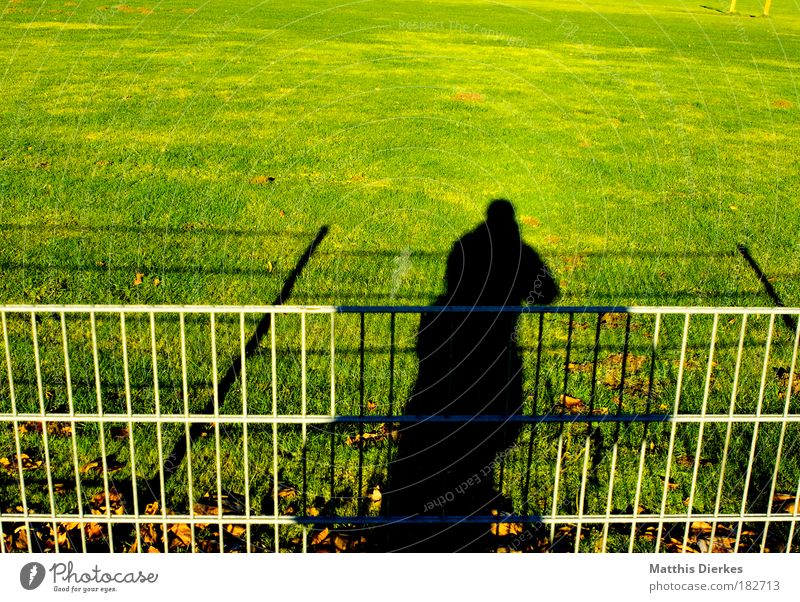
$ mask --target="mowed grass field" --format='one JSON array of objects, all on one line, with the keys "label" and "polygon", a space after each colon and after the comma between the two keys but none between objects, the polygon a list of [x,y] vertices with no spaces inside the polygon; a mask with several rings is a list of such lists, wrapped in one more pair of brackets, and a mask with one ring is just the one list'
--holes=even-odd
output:
[{"label": "mowed grass field", "polygon": [[[760,2],[744,0],[731,17],[690,2],[510,2],[500,6],[474,2],[360,2],[346,3],[170,2],[123,5],[22,0],[3,7],[0,50],[3,59],[0,181],[2,301],[73,302],[260,303],[272,300],[300,254],[323,224],[331,231],[298,283],[293,303],[427,303],[440,292],[444,258],[455,239],[479,222],[490,198],[504,195],[516,204],[525,237],[551,263],[563,285],[562,304],[770,304],[754,276],[734,252],[736,244],[747,244],[789,306],[798,302],[797,176],[800,15],[796,1],[776,3],[772,19],[758,18]],[[137,271],[145,274],[142,286],[133,286]],[[705,3],[724,10],[726,1]]]},{"label": "mowed grass field", "polygon": [[[22,0],[5,4],[0,21],[0,108],[0,303],[271,303],[322,226],[329,229],[297,280],[288,304],[427,304],[443,291],[444,262],[454,241],[481,221],[490,199],[504,196],[515,204],[525,240],[542,254],[561,284],[560,305],[773,305],[736,247],[746,244],[787,306],[799,304],[798,203],[800,5],[776,2],[771,19],[760,18],[760,2],[739,0],[739,15],[725,15],[728,2],[542,2],[355,2],[351,3],[165,2],[123,5]],[[305,491],[281,501],[281,512],[376,513],[364,496],[384,479],[392,448],[389,438],[362,450],[345,442],[359,427],[311,429],[303,468],[300,427],[281,427],[281,480]],[[340,413],[400,411],[415,381],[415,315],[397,320],[393,400],[389,400],[389,317],[366,318],[364,395],[361,391],[358,316],[337,317],[337,389]],[[550,513],[557,441],[565,453],[559,513],[576,513],[586,440],[586,427],[525,429],[499,481],[515,512]],[[534,382],[537,320],[525,319],[520,342],[525,353],[527,410],[553,410],[562,392],[586,401],[590,395],[594,320],[580,318],[573,334],[571,384],[562,390],[568,319],[559,317],[547,331],[541,381]],[[644,412],[650,373],[656,394],[651,410],[672,411],[683,318],[665,319],[658,361],[649,359],[653,319],[635,318],[631,333],[634,373],[623,411]],[[726,427],[708,426],[698,487],[691,476],[697,425],[679,426],[668,512],[686,512],[685,498],[696,489],[696,512],[714,510]],[[621,441],[614,508],[631,510],[643,429],[637,425],[592,436],[592,478],[583,512],[605,512],[612,441]],[[56,481],[67,486],[55,500],[60,511],[75,511],[75,471],[100,455],[98,428],[78,425],[76,467],[69,435],[50,437]],[[106,412],[123,412],[126,406],[117,317],[98,319],[99,363]],[[97,411],[89,319],[68,317],[75,408]],[[29,316],[8,317],[19,411],[39,411]],[[279,318],[278,411],[299,412],[299,318]],[[159,321],[157,350],[163,412],[183,412],[178,324]],[[68,401],[58,315],[40,321],[46,408],[63,412]],[[148,322],[129,318],[133,410],[155,411]],[[328,317],[309,318],[309,411],[324,413],[329,406]],[[189,401],[192,412],[205,408],[212,390],[207,318],[189,321]],[[272,428],[250,430],[250,494],[254,513],[272,514]],[[709,412],[728,412],[740,321],[722,321]],[[594,406],[616,411],[615,377],[625,329],[619,319],[603,329],[601,379]],[[710,319],[692,325],[684,411],[701,411]],[[659,511],[670,425],[653,426],[641,502],[647,512]],[[753,319],[746,346],[740,412],[755,412],[767,320]],[[758,438],[751,511],[766,509],[779,426],[766,425]],[[167,483],[169,510],[183,513],[204,494],[215,491],[216,469],[196,472],[190,501],[186,465]],[[247,364],[251,413],[272,411],[269,345]],[[242,427],[222,427],[224,488],[242,497]],[[764,411],[782,412],[781,384],[772,371],[790,365],[791,335],[777,322]],[[137,473],[146,480],[158,475],[155,426],[136,426]],[[239,350],[238,317],[220,318],[219,371],[223,373]],[[778,491],[795,491],[798,430],[790,426]],[[128,441],[106,429],[105,438],[120,467],[111,480],[130,481]],[[733,435],[730,465],[747,465],[753,428],[738,424]],[[738,512],[744,485],[739,473],[725,480],[721,511]],[[50,510],[44,473],[31,471],[30,503],[38,510]],[[214,429],[194,445],[195,466],[214,467]],[[43,459],[43,436],[32,429],[22,436],[23,453]],[[15,505],[16,473],[6,471],[2,484],[9,507]],[[221,408],[224,413],[241,412],[239,383]],[[12,428],[3,431],[0,457],[16,452]],[[182,425],[164,426],[166,448],[185,434]],[[84,501],[104,488],[96,473],[83,489]],[[257,546],[273,549],[272,530],[254,534]],[[296,531],[286,528],[280,547],[297,550]],[[628,533],[612,533],[612,549],[628,549]],[[2,409],[10,411],[10,394],[3,369]],[[595,550],[600,534],[596,529],[580,546]],[[637,540],[635,549],[652,549],[652,540]],[[129,531],[116,544],[131,546]]]}]

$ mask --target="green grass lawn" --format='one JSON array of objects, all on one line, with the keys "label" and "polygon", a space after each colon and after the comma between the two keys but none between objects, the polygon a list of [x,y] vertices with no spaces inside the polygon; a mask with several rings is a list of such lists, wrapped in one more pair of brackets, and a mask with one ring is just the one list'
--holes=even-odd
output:
[{"label": "green grass lawn", "polygon": [[[735,247],[745,243],[787,306],[800,304],[798,191],[800,14],[797,0],[776,3],[768,20],[756,0],[739,0],[737,15],[723,14],[729,2],[601,1],[436,2],[158,2],[126,5],[18,0],[0,7],[0,303],[271,303],[322,225],[330,231],[304,268],[289,304],[428,304],[442,291],[445,259],[454,241],[480,221],[491,198],[505,197],[515,203],[524,238],[542,254],[560,280],[563,305],[773,305]],[[356,512],[358,451],[342,442],[358,428],[339,426],[334,434],[309,430],[308,498],[343,499],[333,512]],[[557,428],[544,426],[534,439],[536,467],[512,454],[506,489],[516,511],[549,509]],[[367,318],[366,395],[380,413],[388,410],[388,317]],[[359,402],[357,317],[336,317],[340,412],[357,412]],[[279,319],[279,402],[286,413],[298,411],[298,319]],[[105,411],[125,409],[116,321],[98,321]],[[48,409],[66,407],[59,320],[44,315],[41,327]],[[76,405],[96,408],[88,320],[70,320]],[[176,322],[159,331],[159,363],[164,411],[183,411]],[[35,375],[30,364],[30,322],[9,318],[20,408],[38,410]],[[202,409],[211,392],[207,321],[190,322],[190,404]],[[133,404],[141,412],[154,410],[147,324],[132,320]],[[254,511],[273,512],[265,483],[271,479],[272,428],[250,429]],[[326,412],[327,317],[310,321],[310,405]],[[414,315],[397,321],[396,411],[414,385]],[[568,427],[562,513],[575,510],[585,428]],[[268,348],[248,363],[251,412],[271,411]],[[727,344],[712,398],[713,412],[726,413],[739,323],[724,323]],[[619,509],[630,505],[642,426],[622,428],[628,459],[617,480]],[[659,400],[671,407],[681,324],[671,322],[664,336],[669,351],[659,368]],[[699,410],[709,321],[698,320],[688,399],[684,412]],[[224,427],[226,488],[241,494],[241,428]],[[742,411],[753,411],[765,322],[754,321]],[[584,512],[604,512],[612,426],[604,430],[605,448]],[[299,485],[299,428],[281,427],[283,478]],[[137,426],[137,469],[147,479],[157,471],[153,427]],[[544,379],[560,383],[566,333],[564,317],[547,336],[552,352]],[[391,450],[386,442],[367,449],[365,486],[379,482]],[[238,350],[238,322],[220,322],[220,374]],[[61,482],[72,478],[70,437],[50,439]],[[657,512],[664,469],[653,460],[641,504]],[[760,478],[772,477],[768,461],[778,430],[764,426],[757,461]],[[86,425],[77,438],[81,464],[99,456],[97,430]],[[184,466],[170,482],[170,508],[189,508]],[[697,505],[707,511],[716,494],[717,467],[703,473]],[[124,465],[114,478],[129,478],[128,443],[109,434],[109,446]],[[788,365],[791,337],[777,325],[775,367]],[[651,428],[654,458],[665,458],[670,425]],[[691,455],[697,427],[679,427],[677,456]],[[680,512],[692,471],[683,467],[670,507]],[[634,338],[638,356],[647,357],[652,326],[643,321]],[[213,434],[192,448],[199,466],[213,458]],[[746,463],[752,427],[744,428],[731,457]],[[710,457],[719,455],[725,428],[707,427]],[[569,394],[586,399],[589,376],[578,368]],[[205,471],[194,486],[195,499],[215,487],[216,472]],[[780,489],[796,487],[798,468],[789,456]],[[537,330],[527,325],[522,343],[529,369]],[[603,354],[621,351],[620,328],[611,331]],[[770,378],[769,411],[782,412],[775,379]],[[15,452],[9,427],[0,437],[0,457]],[[585,328],[582,363],[589,360],[594,325]],[[738,511],[739,481],[732,483],[727,511]],[[613,390],[600,388],[599,405],[613,409]],[[27,450],[41,449],[41,434],[23,437]],[[57,501],[67,511],[78,503],[72,490]],[[168,443],[182,436],[182,426],[164,427]],[[4,366],[0,408],[10,409]],[[47,509],[46,483],[39,482],[38,507]],[[528,500],[521,494],[525,472],[533,474]],[[235,389],[223,411],[239,412]],[[555,383],[540,412],[562,393]],[[13,492],[14,476],[6,473],[0,487]],[[260,545],[272,547],[267,529]]]}]

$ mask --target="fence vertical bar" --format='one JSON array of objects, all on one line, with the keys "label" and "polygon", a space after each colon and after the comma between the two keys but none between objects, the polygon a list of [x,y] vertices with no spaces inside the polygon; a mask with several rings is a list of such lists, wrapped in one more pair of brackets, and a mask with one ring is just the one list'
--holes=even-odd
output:
[{"label": "fence vertical bar", "polygon": [[792,513],[793,519],[790,523],[790,527],[785,552],[790,554],[792,546],[792,541],[794,537],[794,533],[798,520],[800,517],[800,479],[798,479],[798,484],[796,490],[794,508]]},{"label": "fence vertical bar", "polygon": [[[332,418],[335,414],[335,406],[336,402],[335,391],[335,342],[335,325],[334,321],[335,313],[331,313],[330,334],[330,378],[331,382],[330,395],[330,414]],[[330,424],[330,479],[329,483],[330,489],[330,499],[334,499],[335,493],[335,424]]]},{"label": "fence vertical bar", "polygon": [[184,416],[187,420],[185,424],[185,430],[187,473],[188,507],[190,519],[190,543],[192,553],[195,553],[195,524],[193,483],[192,464],[191,431],[190,424],[188,420],[189,414],[188,380],[187,367],[187,357],[185,327],[185,314],[181,311],[179,314],[181,349],[182,392],[184,408]]},{"label": "fence vertical bar", "polygon": [[335,313],[330,313],[330,378],[331,382],[330,391],[330,414],[333,418],[335,414],[335,399],[336,401],[335,392],[335,328],[334,321]]},{"label": "fence vertical bar", "polygon": [[153,373],[153,378],[155,414],[158,419],[156,423],[157,449],[159,468],[160,499],[164,550],[165,554],[169,552],[168,537],[166,506],[166,497],[164,467],[163,450],[162,421],[161,423],[160,390],[158,372],[156,336],[154,312],[149,312],[152,365]]},{"label": "fence vertical bar", "polygon": [[[767,338],[765,346],[764,360],[758,398],[756,413],[758,419],[761,415],[766,382],[775,318],[774,312],[770,317]],[[745,514],[747,502],[748,493],[758,439],[759,427],[759,422],[757,419],[753,426],[753,432],[749,457],[740,509],[740,516]],[[743,522],[741,519],[738,523],[735,545],[735,552],[738,553],[740,544]]]},{"label": "fence vertical bar", "polygon": [[20,487],[20,493],[26,531],[28,552],[32,553],[32,535],[30,526],[26,487],[23,472],[21,456],[21,445],[18,420],[16,420],[17,412],[16,398],[11,359],[6,314],[4,310],[0,315],[2,323],[3,336],[9,386],[9,391],[12,413],[15,418],[13,422],[14,438],[15,442],[17,470]]},{"label": "fence vertical bar", "polygon": [[[660,545],[665,519],[666,506],[670,480],[672,459],[676,435],[676,429],[677,423],[673,421],[671,427],[667,458],[659,517],[656,540],[656,547],[655,552],[659,551]],[[687,341],[690,322],[690,314],[686,312],[682,337],[681,349],[678,376],[676,386],[676,393],[672,416],[677,416],[679,411],[685,362]]]},{"label": "fence vertical bar", "polygon": [[[83,519],[83,505],[79,464],[77,446],[76,423],[74,418],[75,412],[72,386],[71,369],[69,355],[68,335],[67,330],[65,312],[61,311],[60,316],[62,339],[62,346],[64,359],[65,373],[65,385],[67,394],[68,408],[70,417],[72,453],[76,488],[77,511],[79,519]],[[81,521],[81,544],[82,552],[86,553],[86,541],[84,523]]]},{"label": "fence vertical bar", "polygon": [[[364,413],[365,390],[365,314],[362,310],[360,314],[359,370],[359,417],[363,417]],[[358,470],[358,488],[356,496],[357,500],[362,501],[363,492],[363,473],[364,451],[363,439],[364,433],[364,427],[363,422],[359,422],[359,428],[358,447],[359,451]]]},{"label": "fence vertical bar", "polygon": [[[394,413],[395,381],[395,343],[396,313],[390,311],[390,331],[389,364],[389,381],[388,404],[388,415],[391,419]],[[389,435],[387,439],[386,464],[388,468],[391,461],[393,450],[392,425],[388,423],[387,427]],[[391,491],[391,485],[388,474],[384,487],[387,491]]]},{"label": "fence vertical bar", "polygon": [[[558,506],[558,497],[560,482],[562,457],[563,451],[563,436],[564,424],[559,422],[559,432],[557,448],[557,459],[555,471],[553,494],[551,512],[552,519],[550,533],[550,542],[551,550],[554,543],[556,522]],[[562,404],[566,398],[568,391],[569,364],[572,338],[573,322],[574,313],[570,311],[568,323],[568,333],[566,347],[564,369],[564,379],[563,390],[561,399]]]},{"label": "fence vertical bar", "polygon": [[251,543],[251,526],[249,520],[251,514],[250,505],[249,451],[248,430],[248,425],[247,418],[248,414],[247,391],[246,360],[245,323],[245,316],[244,312],[240,312],[240,346],[241,366],[242,407],[243,421],[243,438],[244,472],[245,512],[248,521],[246,524],[246,541],[247,553],[250,553]]},{"label": "fence vertical bar", "polygon": [[[800,340],[800,322],[799,320],[795,330],[793,349],[784,407],[776,459],[772,477],[767,510],[767,518],[765,523],[761,546],[763,550],[766,545],[769,526],[771,522],[772,508],[772,502],[774,499],[780,465],[781,462],[791,398],[793,387],[795,369],[798,351],[798,343]],[[795,506],[799,505],[800,501],[795,497]],[[791,547],[791,540],[788,540],[787,546]]]},{"label": "fence vertical bar", "polygon": [[710,393],[710,386],[714,363],[715,347],[719,317],[719,313],[715,313],[713,317],[712,330],[702,404],[701,411],[701,418],[698,427],[698,436],[695,450],[692,476],[689,499],[687,509],[687,519],[685,525],[681,553],[686,552],[692,515],[702,448],[709,393]]},{"label": "fence vertical bar", "polygon": [[[50,515],[55,518],[55,503],[52,478],[52,469],[50,460],[49,445],[48,423],[46,417],[45,399],[41,366],[41,361],[39,349],[38,332],[36,320],[36,312],[31,312],[31,322],[37,389],[38,398],[40,411],[44,449],[46,476],[48,488],[48,498],[50,506]],[[55,550],[56,554],[60,552],[60,547],[58,541],[58,534],[57,525],[53,517],[52,525],[54,536]]]},{"label": "fence vertical bar", "polygon": [[[302,473],[301,509],[303,517],[307,515],[307,426],[305,420],[307,412],[307,364],[306,341],[306,315],[303,311],[300,316],[301,326],[301,416],[303,420],[301,425]],[[308,546],[308,527],[303,524],[302,552],[306,554]]]},{"label": "fence vertical bar", "polygon": [[[642,439],[640,446],[636,489],[634,497],[633,510],[633,515],[634,519],[638,517],[642,483],[647,447],[649,423],[645,422],[643,426]],[[652,392],[656,361],[656,356],[661,324],[661,314],[657,312],[655,323],[652,346],[651,347],[651,361],[649,377],[647,405],[646,412],[650,412],[650,400]],[[633,552],[637,524],[635,520],[631,524],[628,552]]]},{"label": "fence vertical bar", "polygon": [[219,388],[217,358],[216,323],[216,312],[210,311],[211,342],[213,387],[214,422],[215,440],[216,481],[217,497],[217,507],[218,529],[220,553],[224,553],[224,547],[222,515],[223,514],[222,501],[221,462],[219,418]]},{"label": "fence vertical bar", "polygon": [[[580,551],[580,540],[582,527],[589,460],[592,439],[594,432],[594,427],[591,419],[587,424],[587,431],[585,439],[583,465],[582,475],[579,495],[578,512],[578,520],[576,528],[575,551],[576,553]],[[591,391],[590,395],[588,411],[590,416],[594,414],[594,404],[596,392],[596,388],[597,366],[600,342],[601,325],[603,314],[598,312],[597,317],[596,328],[593,351],[593,361]]]},{"label": "fence vertical bar", "polygon": [[[616,465],[618,457],[620,422],[617,422],[615,426],[614,441],[612,448],[612,455],[610,464],[608,489],[606,503],[606,510],[605,514],[606,520],[603,525],[601,545],[601,552],[606,554],[609,528],[609,522],[611,515],[611,511],[616,472]],[[626,375],[626,368],[629,346],[631,316],[627,312],[626,319],[625,334],[621,367],[620,386],[619,385],[620,394],[616,414],[619,416],[623,407]]]},{"label": "fence vertical bar", "polygon": [[[99,417],[104,415],[102,400],[102,394],[101,381],[99,367],[99,356],[97,340],[96,317],[95,312],[91,311],[90,316],[91,334],[97,408],[97,412]],[[101,446],[101,459],[103,474],[103,478],[106,507],[106,517],[110,519],[111,515],[111,505],[108,473],[107,450],[105,440],[105,422],[98,422],[99,434],[99,438]],[[113,553],[113,527],[111,521],[108,522],[109,544],[109,551]]]},{"label": "fence vertical bar", "polygon": [[[539,325],[537,337],[536,360],[536,364],[532,405],[532,415],[537,417],[538,411],[539,386],[541,369],[541,358],[543,338],[544,314],[539,312]],[[528,515],[529,509],[530,480],[534,439],[537,428],[537,423],[533,422],[530,426],[530,432],[528,445],[525,477],[523,483],[523,513]]]},{"label": "fence vertical bar", "polygon": [[[276,553],[280,553],[279,534],[279,524],[278,520],[279,512],[279,500],[278,449],[278,426],[276,420],[272,426],[273,458],[273,465],[272,470],[273,482],[272,493],[273,491],[274,525],[274,548]],[[271,361],[272,393],[272,410],[273,418],[277,418],[277,360],[276,337],[276,312],[271,312]]]},{"label": "fence vertical bar", "polygon": [[[715,502],[714,517],[718,516],[721,503],[725,475],[732,431],[733,419],[738,391],[738,386],[747,322],[747,313],[742,315],[742,321],[741,325],[733,378],[731,395],[729,406],[728,418],[720,468],[720,474]],[[709,545],[709,550],[713,551],[715,534],[718,522],[715,518],[712,524]]]},{"label": "fence vertical bar", "polygon": [[134,524],[136,532],[136,547],[137,553],[142,553],[141,528],[141,524],[139,520],[138,488],[136,472],[135,451],[135,442],[134,423],[132,417],[132,409],[131,392],[129,359],[128,355],[126,323],[125,312],[120,312],[120,333],[122,344],[124,381],[126,406],[126,411],[128,419],[128,428],[129,450],[131,465],[131,477],[134,512],[136,519]]}]

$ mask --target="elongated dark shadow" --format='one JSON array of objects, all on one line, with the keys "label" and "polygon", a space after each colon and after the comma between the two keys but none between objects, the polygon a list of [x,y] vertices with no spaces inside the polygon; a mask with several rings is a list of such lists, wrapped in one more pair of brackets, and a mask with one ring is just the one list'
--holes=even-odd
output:
[{"label": "elongated dark shadow", "polygon": [[[241,373],[242,363],[258,349],[261,339],[268,335],[271,325],[271,313],[263,316],[257,326],[255,331],[246,344],[244,356],[239,356],[234,359],[227,371],[217,385],[217,396],[221,407],[227,395]],[[304,251],[276,298],[272,301],[271,305],[282,305],[290,296],[297,279],[317,248],[328,233],[328,226],[322,226],[314,239]],[[164,475],[165,481],[175,473],[187,454],[187,442],[185,437],[180,437],[176,442],[172,450],[165,460],[164,465]],[[148,480],[145,488],[145,492],[155,492],[160,490],[160,479],[158,472]],[[194,423],[190,429],[190,439],[193,443],[208,425],[203,423]],[[200,413],[212,414],[214,407],[214,401],[213,396]]]},{"label": "elongated dark shadow", "polygon": [[[784,303],[776,291],[759,265],[750,253],[746,245],[738,245],[737,249],[747,262],[758,278],[766,293],[777,307],[786,307]],[[796,330],[796,322],[794,318],[787,314],[781,316],[785,325],[793,332]]]}]

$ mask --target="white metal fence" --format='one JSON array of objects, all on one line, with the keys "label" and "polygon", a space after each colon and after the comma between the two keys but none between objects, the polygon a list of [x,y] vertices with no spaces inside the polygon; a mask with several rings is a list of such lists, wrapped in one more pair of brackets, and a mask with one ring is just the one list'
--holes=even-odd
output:
[{"label": "white metal fence", "polygon": [[[214,306],[1,306],[3,352],[0,391],[0,520],[2,551],[350,551],[392,549],[383,534],[388,524],[483,524],[500,551],[797,551],[800,490],[800,378],[796,379],[800,308],[532,307],[521,308]],[[405,414],[404,402],[413,392],[419,364],[416,345],[420,314],[518,315],[510,349],[521,358],[523,409],[512,414]],[[486,472],[506,505],[468,516],[428,513],[396,516],[382,502],[391,495],[391,464],[407,426],[424,422],[518,425],[514,439]]]}]

